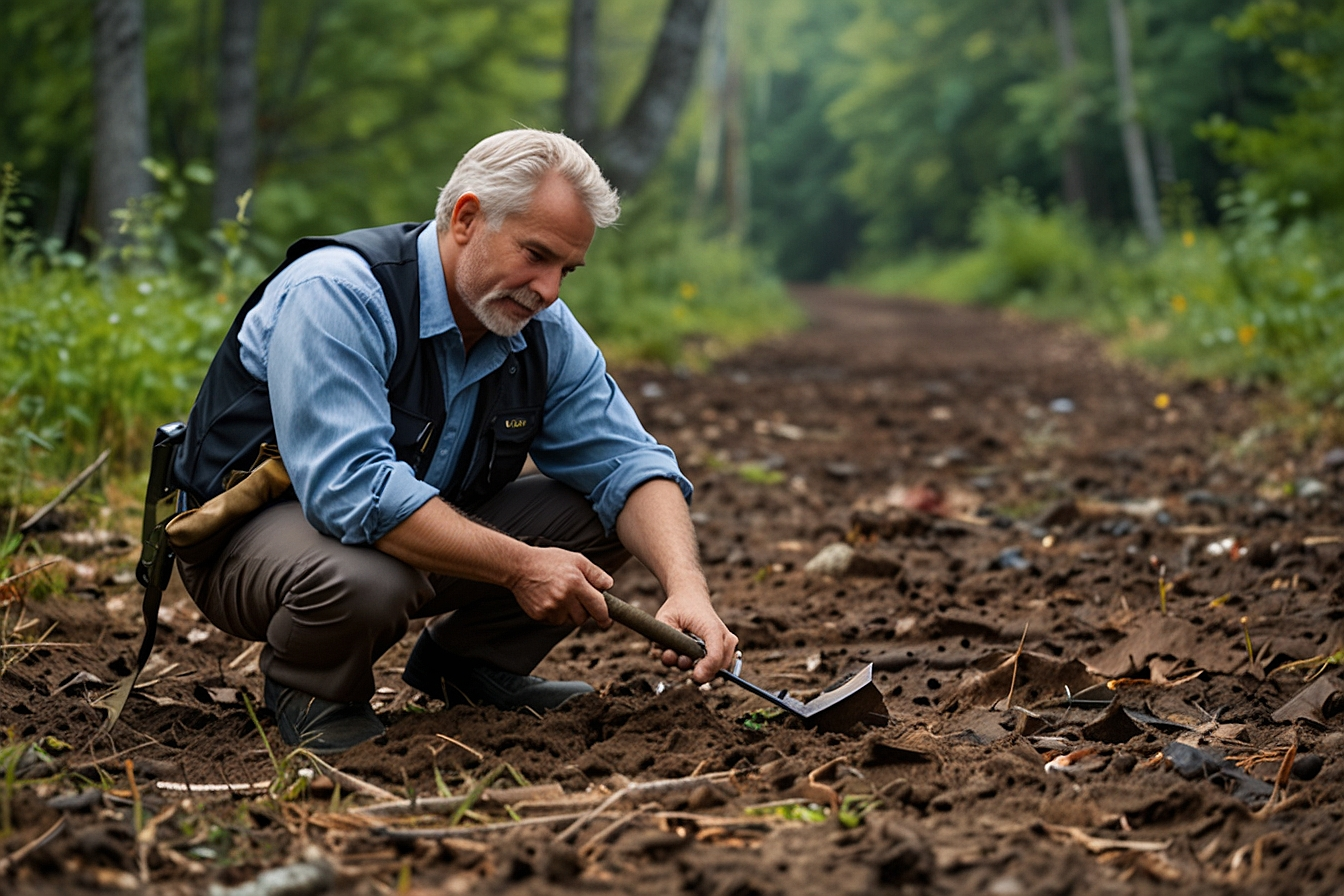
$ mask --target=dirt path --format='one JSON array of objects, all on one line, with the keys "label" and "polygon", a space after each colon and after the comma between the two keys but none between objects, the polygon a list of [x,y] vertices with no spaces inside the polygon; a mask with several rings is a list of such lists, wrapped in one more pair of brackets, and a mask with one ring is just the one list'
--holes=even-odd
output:
[{"label": "dirt path", "polygon": [[[276,776],[239,696],[262,690],[252,652],[201,622],[181,592],[168,595],[154,667],[111,742],[94,736],[100,720],[80,671],[108,682],[123,670],[136,634],[136,595],[110,578],[133,553],[114,544],[82,556],[53,532],[47,547],[71,557],[72,594],[26,605],[65,647],[42,647],[0,676],[0,722],[17,742],[52,736],[72,746],[53,761],[96,782],[91,756],[104,759],[108,791],[73,797],[73,781],[18,788],[8,855],[66,816],[59,835],[15,863],[18,893],[136,886],[145,872],[158,892],[197,892],[204,881],[234,884],[316,849],[336,867],[339,892],[388,892],[407,873],[413,892],[798,894],[892,892],[1025,894],[1190,892],[1335,893],[1344,885],[1338,841],[1344,798],[1343,688],[1335,666],[1282,667],[1344,647],[1343,452],[1299,448],[1256,421],[1249,396],[1206,384],[1163,382],[1112,361],[1088,338],[985,311],[883,301],[821,288],[799,293],[815,320],[811,329],[726,360],[708,376],[632,371],[619,377],[650,429],[676,449],[699,492],[694,506],[707,574],[724,617],[742,637],[747,677],[806,699],[840,675],[871,662],[892,718],[890,727],[821,735],[787,719],[743,718],[762,702],[721,682],[705,692],[654,665],[637,635],[584,630],[555,650],[540,673],[586,678],[600,691],[544,718],[421,702],[398,679],[410,636],[377,666],[388,736],[339,757],[340,770],[402,796],[461,795],[503,762],[539,789],[479,803],[467,825],[527,818],[582,813],[629,783],[704,776],[687,786],[633,793],[559,837],[569,820],[451,838],[388,834],[389,827],[445,826],[446,817],[371,821],[347,810],[368,800],[319,776],[312,795],[287,802],[160,791],[158,782],[247,783]],[[646,570],[623,570],[616,592],[652,611],[662,595]],[[160,824],[136,846],[124,758],[133,759],[145,813]],[[830,573],[804,567],[833,545]],[[1274,776],[1293,769],[1272,798]]]}]

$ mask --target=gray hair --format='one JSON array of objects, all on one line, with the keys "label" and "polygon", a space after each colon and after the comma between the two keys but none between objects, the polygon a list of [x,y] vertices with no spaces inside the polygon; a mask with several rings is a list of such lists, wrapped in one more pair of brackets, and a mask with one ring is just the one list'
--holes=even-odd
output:
[{"label": "gray hair", "polygon": [[614,188],[606,181],[596,163],[576,141],[562,134],[533,129],[516,129],[498,133],[481,141],[466,153],[456,167],[449,181],[440,192],[435,213],[437,229],[442,232],[449,228],[454,207],[463,194],[472,193],[479,199],[483,216],[490,230],[497,229],[508,216],[525,212],[529,206],[536,188],[546,174],[555,170],[571,184],[597,227],[604,228],[614,224],[620,213],[619,198]]}]

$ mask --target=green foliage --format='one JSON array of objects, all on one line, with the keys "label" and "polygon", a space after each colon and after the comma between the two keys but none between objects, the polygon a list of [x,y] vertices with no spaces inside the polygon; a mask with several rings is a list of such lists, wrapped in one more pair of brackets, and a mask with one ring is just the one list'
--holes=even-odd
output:
[{"label": "green foliage", "polygon": [[1338,163],[1338,148],[1344,144],[1344,6],[1333,0],[1254,0],[1233,18],[1219,18],[1217,26],[1235,41],[1272,48],[1274,57],[1296,86],[1292,112],[1275,117],[1269,128],[1216,115],[1199,129],[1228,160],[1248,170],[1246,186],[1283,204],[1296,193],[1307,192],[1311,211],[1344,211],[1344,172]]},{"label": "green foliage", "polygon": [[1179,364],[1192,375],[1288,384],[1292,392],[1312,402],[1340,404],[1344,385],[1344,255],[1339,249],[1344,223],[1340,218],[1299,218],[1283,225],[1279,204],[1247,188],[1223,197],[1224,225],[1216,230],[1185,230],[1173,235],[1156,254],[1134,242],[1104,242],[1089,234],[1067,210],[1042,211],[1021,192],[1011,189],[988,194],[976,214],[979,248],[942,262],[926,257],[875,274],[866,283],[879,288],[901,283],[905,289],[944,298],[1009,304],[1035,314],[1072,317],[1117,340],[1134,353],[1162,363]]},{"label": "green foliage", "polygon": [[668,363],[714,357],[764,334],[782,332],[801,323],[801,316],[776,279],[764,273],[750,251],[725,239],[710,239],[673,220],[663,207],[668,200],[653,186],[639,196],[626,201],[621,224],[596,236],[585,266],[566,280],[563,296],[577,317],[613,361],[654,360]]},{"label": "green foliage", "polygon": [[[185,188],[170,168],[158,167],[164,188],[122,212],[123,228],[131,240],[93,264],[50,241],[39,244],[29,234],[6,228],[0,258],[0,502],[14,509],[38,468],[60,474],[109,446],[121,461],[140,461],[155,425],[186,414],[204,371],[233,315],[240,269],[249,278],[257,263],[244,252],[244,219],[212,234],[213,252],[197,271],[185,271],[172,227],[180,217]],[[12,196],[16,181],[10,178],[0,195],[0,210]]]}]

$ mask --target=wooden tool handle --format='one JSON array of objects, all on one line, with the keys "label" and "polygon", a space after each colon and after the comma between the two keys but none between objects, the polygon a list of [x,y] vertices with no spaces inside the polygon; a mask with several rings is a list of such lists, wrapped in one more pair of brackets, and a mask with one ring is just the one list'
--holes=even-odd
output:
[{"label": "wooden tool handle", "polygon": [[652,616],[607,592],[603,592],[610,616],[618,622],[658,644],[694,659],[704,658],[706,652],[704,646],[699,640],[656,619]]}]

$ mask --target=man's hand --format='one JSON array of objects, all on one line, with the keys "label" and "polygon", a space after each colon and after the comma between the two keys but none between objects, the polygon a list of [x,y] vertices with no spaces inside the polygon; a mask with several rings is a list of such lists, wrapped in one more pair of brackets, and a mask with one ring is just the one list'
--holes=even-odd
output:
[{"label": "man's hand", "polygon": [[661,655],[662,662],[668,666],[692,671],[692,680],[702,684],[714,678],[718,671],[732,666],[739,639],[727,628],[711,605],[707,595],[693,600],[669,597],[655,617],[678,630],[690,631],[704,642],[706,654],[701,660],[695,661],[672,650],[664,650]]},{"label": "man's hand", "polygon": [[612,624],[602,592],[612,587],[613,581],[610,575],[582,555],[557,548],[534,548],[528,555],[526,564],[508,584],[520,606],[530,618],[553,625],[581,625],[591,618],[604,630]]},{"label": "man's hand", "polygon": [[530,618],[556,625],[581,625],[590,618],[605,629],[612,624],[601,591],[612,587],[612,577],[581,554],[555,548],[534,547],[465,518],[444,501],[432,499],[375,544],[377,548],[417,568],[430,572],[496,584],[509,588]]}]

